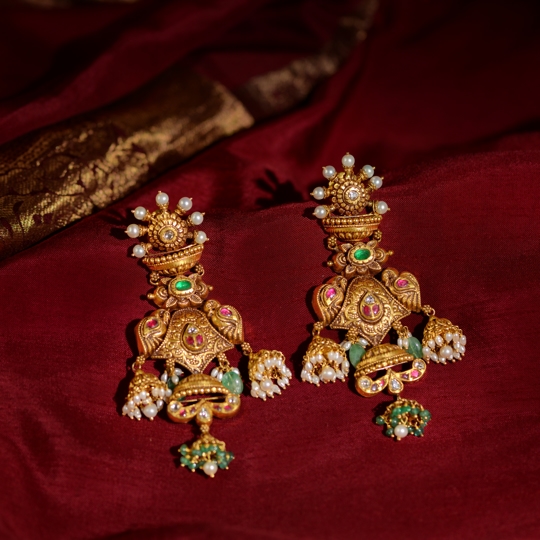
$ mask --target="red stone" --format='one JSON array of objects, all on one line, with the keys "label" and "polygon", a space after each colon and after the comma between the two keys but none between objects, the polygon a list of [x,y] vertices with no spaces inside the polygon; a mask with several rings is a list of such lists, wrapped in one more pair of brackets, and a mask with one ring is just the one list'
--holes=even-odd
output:
[{"label": "red stone", "polygon": [[374,316],[378,314],[380,309],[379,305],[375,304],[372,308]]},{"label": "red stone", "polygon": [[371,308],[368,306],[363,306],[363,312],[366,316],[370,316],[371,314]]},{"label": "red stone", "polygon": [[229,405],[225,405],[224,408],[226,410],[230,410],[231,408],[231,406]]},{"label": "red stone", "polygon": [[199,333],[196,337],[196,341],[198,345],[202,345],[204,339],[202,335],[200,334]]},{"label": "red stone", "polygon": [[157,327],[158,323],[156,319],[149,319],[146,324],[147,327],[149,328],[153,328]]},{"label": "red stone", "polygon": [[231,310],[225,307],[223,307],[220,309],[220,313],[225,316],[228,317],[230,317],[232,314]]},{"label": "red stone", "polygon": [[179,411],[179,414],[184,417],[185,415],[186,417],[186,411],[187,410],[183,409]]},{"label": "red stone", "polygon": [[399,287],[404,287],[408,285],[408,280],[404,279],[399,279],[396,281],[396,285]]},{"label": "red stone", "polygon": [[326,297],[329,299],[333,298],[336,294],[336,290],[333,288],[329,288],[326,293]]},{"label": "red stone", "polygon": [[194,341],[193,337],[191,336],[187,336],[186,339],[186,343],[189,345],[193,346],[195,342]]}]

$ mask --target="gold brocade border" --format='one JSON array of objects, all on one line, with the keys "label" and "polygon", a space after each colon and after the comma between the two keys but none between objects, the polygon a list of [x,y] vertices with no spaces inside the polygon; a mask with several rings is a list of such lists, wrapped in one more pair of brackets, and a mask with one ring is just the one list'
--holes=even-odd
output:
[{"label": "gold brocade border", "polygon": [[252,78],[234,95],[217,82],[208,80],[190,70],[177,66],[134,93],[112,105],[58,124],[41,129],[0,146],[0,260],[16,253],[97,209],[104,208],[153,178],[215,142],[253,125],[255,121],[284,112],[301,103],[322,79],[335,73],[357,43],[365,39],[379,0],[364,0],[355,13],[341,19],[333,39],[317,54],[295,61],[281,69]]},{"label": "gold brocade border", "polygon": [[240,102],[220,84],[210,81],[191,71],[175,68],[117,104],[84,116],[33,132],[0,147],[0,259],[10,256],[72,222],[110,204],[158,174],[220,139],[252,125],[253,119]]}]

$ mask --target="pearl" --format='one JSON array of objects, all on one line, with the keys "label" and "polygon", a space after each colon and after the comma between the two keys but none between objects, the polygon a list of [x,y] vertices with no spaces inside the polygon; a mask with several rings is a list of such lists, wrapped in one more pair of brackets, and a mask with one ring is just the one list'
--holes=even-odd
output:
[{"label": "pearl", "polygon": [[173,375],[171,378],[172,381],[174,385],[178,384],[179,380],[179,377],[177,375]]},{"label": "pearl", "polygon": [[352,343],[349,341],[343,341],[340,345],[343,350],[348,351],[351,347]]},{"label": "pearl", "polygon": [[320,379],[324,381],[331,381],[335,380],[336,376],[336,373],[333,368],[327,366],[322,369],[322,370],[320,374]]},{"label": "pearl", "polygon": [[267,392],[272,390],[273,386],[273,384],[271,380],[269,379],[265,379],[261,381],[260,386],[260,387],[262,390]]},{"label": "pearl", "polygon": [[271,368],[273,365],[272,359],[268,358],[264,361],[265,368]]},{"label": "pearl", "polygon": [[430,348],[426,346],[425,345],[422,349],[424,359],[425,358],[429,358],[429,357],[431,353],[432,352]]},{"label": "pearl", "polygon": [[355,163],[355,159],[353,156],[348,153],[342,158],[342,164],[343,166],[348,168],[353,167]]},{"label": "pearl", "polygon": [[309,380],[311,377],[310,373],[305,369],[303,369],[301,373],[301,379],[305,381],[305,380]]},{"label": "pearl", "polygon": [[145,391],[143,391],[139,393],[139,396],[141,400],[145,400],[148,396],[148,393]]},{"label": "pearl", "polygon": [[364,338],[360,338],[358,341],[358,342],[361,346],[365,348],[369,346],[369,342],[365,339]]},{"label": "pearl", "polygon": [[312,359],[312,363],[320,363],[324,361],[324,356],[321,354],[316,354]]},{"label": "pearl", "polygon": [[442,358],[448,359],[453,357],[453,348],[447,345],[446,345],[441,348],[439,352],[439,356]]},{"label": "pearl", "polygon": [[141,400],[139,395],[135,395],[137,396],[134,396],[133,400],[135,404],[139,404]]},{"label": "pearl", "polygon": [[167,388],[165,392],[165,396],[168,397],[170,397],[172,394],[172,390],[168,388]]},{"label": "pearl", "polygon": [[182,197],[179,201],[177,207],[184,211],[189,211],[192,207],[192,201],[190,198],[186,197]]},{"label": "pearl", "polygon": [[408,338],[404,338],[403,340],[402,338],[402,348],[406,350],[408,349],[409,345],[409,340]]},{"label": "pearl", "polygon": [[252,382],[252,390],[256,392],[258,392],[260,390],[260,386],[259,385],[257,382]]},{"label": "pearl", "polygon": [[321,200],[325,198],[326,193],[324,188],[322,187],[316,187],[313,191],[311,195],[317,200]]},{"label": "pearl", "polygon": [[159,389],[158,387],[154,387],[153,389],[152,387],[151,393],[154,398],[158,398],[160,394],[159,393]]},{"label": "pearl", "polygon": [[232,370],[230,371],[236,372],[234,373],[240,374],[240,372],[238,368],[234,367],[230,369]]},{"label": "pearl", "polygon": [[398,424],[394,429],[394,435],[399,439],[406,437],[408,434],[408,427],[402,424]]},{"label": "pearl", "polygon": [[122,411],[123,415],[124,415],[128,414],[129,410],[127,404],[125,404],[122,409]]},{"label": "pearl", "polygon": [[438,346],[442,346],[444,344],[444,340],[443,340],[442,336],[438,335],[435,337],[435,341]]},{"label": "pearl", "polygon": [[131,238],[137,238],[140,234],[140,228],[138,225],[134,224],[130,224],[126,229],[126,234]]},{"label": "pearl", "polygon": [[179,368],[175,368],[174,371],[175,374],[179,376],[183,374],[183,371]]},{"label": "pearl", "polygon": [[203,469],[204,473],[211,477],[214,477],[218,469],[218,466],[216,462],[212,461],[208,461],[203,465]]},{"label": "pearl", "polygon": [[190,216],[190,220],[192,224],[197,226],[203,223],[204,219],[204,217],[202,213],[198,212],[193,212]]},{"label": "pearl", "polygon": [[375,209],[377,213],[381,215],[385,214],[388,210],[389,209],[387,203],[383,201],[378,201],[375,206]]},{"label": "pearl", "polygon": [[157,406],[152,403],[147,405],[143,408],[143,411],[144,415],[151,419],[153,418],[157,415],[158,411]]},{"label": "pearl", "polygon": [[339,362],[341,357],[340,353],[336,351],[331,351],[327,353],[327,355],[328,359],[332,361]]},{"label": "pearl", "polygon": [[272,390],[274,393],[281,394],[281,390],[278,386],[274,384]]},{"label": "pearl", "polygon": [[374,172],[374,168],[370,165],[364,165],[362,169],[367,178],[371,178],[373,176]]},{"label": "pearl", "polygon": [[436,345],[435,341],[431,339],[427,342],[427,346],[431,349],[435,349]]},{"label": "pearl", "polygon": [[220,370],[217,367],[215,368],[211,371],[211,376],[215,378],[217,378],[217,376]]},{"label": "pearl", "polygon": [[158,192],[155,199],[157,204],[161,206],[166,205],[168,204],[169,200],[169,198],[167,194],[162,192]]},{"label": "pearl", "polygon": [[160,398],[164,398],[165,396],[165,390],[164,388],[160,388],[159,391],[159,396]]},{"label": "pearl", "polygon": [[465,346],[467,342],[466,336],[464,335],[462,335],[459,340],[461,345]]},{"label": "pearl", "polygon": [[158,409],[159,410],[163,407],[164,403],[165,402],[161,399],[158,399],[156,402],[156,406]]},{"label": "pearl", "polygon": [[318,385],[320,381],[318,377],[314,375],[312,377],[311,375],[311,380],[310,382],[314,383],[312,384]]},{"label": "pearl", "polygon": [[147,214],[147,210],[144,207],[140,206],[133,211],[133,213],[136,219],[141,220],[143,220]]},{"label": "pearl", "polygon": [[378,176],[373,176],[370,181],[370,183],[375,189],[379,189],[381,188],[383,184],[383,180]]},{"label": "pearl", "polygon": [[265,392],[261,390],[258,393],[258,395],[261,399],[266,400],[266,392]]},{"label": "pearl", "polygon": [[140,420],[142,416],[141,412],[138,408],[136,409],[135,409],[133,413],[135,417],[139,420]]},{"label": "pearl", "polygon": [[135,408],[135,404],[133,400],[129,400],[126,405],[127,405],[127,406],[129,410],[133,410]]},{"label": "pearl", "polygon": [[336,173],[336,171],[334,167],[332,166],[325,166],[327,167],[323,167],[323,176],[328,179],[332,178]]},{"label": "pearl", "polygon": [[437,354],[433,352],[430,355],[430,359],[435,362],[438,362],[439,360],[439,358]]},{"label": "pearl", "polygon": [[341,368],[344,373],[347,374],[349,369],[350,365],[347,359],[342,362]]},{"label": "pearl", "polygon": [[133,247],[133,255],[138,258],[141,258],[145,256],[146,254],[146,250],[145,248],[142,244],[138,244]]},{"label": "pearl", "polygon": [[165,372],[161,375],[160,380],[165,383],[166,383],[168,379],[168,374]]},{"label": "pearl", "polygon": [[208,239],[206,233],[203,231],[198,231],[196,234],[194,239],[195,243],[200,244],[204,244],[207,240]]},{"label": "pearl", "polygon": [[321,219],[325,218],[328,214],[328,209],[324,206],[317,206],[314,210],[313,215],[319,219]]},{"label": "pearl", "polygon": [[453,339],[453,334],[451,332],[447,332],[444,337],[445,337],[445,339],[449,344]]}]

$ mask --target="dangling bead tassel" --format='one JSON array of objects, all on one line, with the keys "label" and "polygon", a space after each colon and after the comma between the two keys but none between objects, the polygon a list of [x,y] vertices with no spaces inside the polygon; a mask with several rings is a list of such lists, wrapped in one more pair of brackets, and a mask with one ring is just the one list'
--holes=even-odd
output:
[{"label": "dangling bead tassel", "polygon": [[431,413],[423,408],[419,403],[413,400],[404,399],[398,396],[396,400],[388,406],[383,414],[374,418],[377,425],[386,426],[385,435],[394,438],[399,441],[409,435],[413,435],[417,437],[422,437],[424,433],[424,429],[431,418]]},{"label": "dangling bead tassel", "polygon": [[181,466],[186,467],[193,472],[199,468],[207,475],[213,478],[218,469],[227,469],[230,462],[234,459],[234,455],[226,450],[225,443],[212,436],[209,432],[209,425],[203,424],[201,427],[201,434],[191,446],[184,444],[180,447],[179,451],[181,455],[180,460]]}]

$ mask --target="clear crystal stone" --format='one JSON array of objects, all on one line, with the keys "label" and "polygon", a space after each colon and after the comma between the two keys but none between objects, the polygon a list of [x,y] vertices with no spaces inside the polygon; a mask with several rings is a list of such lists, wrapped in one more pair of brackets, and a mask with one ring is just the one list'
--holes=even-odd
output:
[{"label": "clear crystal stone", "polygon": [[170,231],[166,231],[163,236],[165,240],[170,241],[174,238],[174,234],[173,232],[169,230]]},{"label": "clear crystal stone", "polygon": [[350,189],[347,194],[347,198],[352,201],[354,201],[359,198],[359,193],[357,189]]},{"label": "clear crystal stone", "polygon": [[365,389],[369,387],[370,385],[370,381],[367,379],[361,379],[360,384],[361,387]]},{"label": "clear crystal stone", "polygon": [[373,304],[374,302],[374,300],[373,296],[370,295],[365,298],[365,303],[368,304]]},{"label": "clear crystal stone", "polygon": [[401,387],[401,385],[399,381],[395,379],[392,379],[390,383],[390,386],[392,390],[399,390]]},{"label": "clear crystal stone", "polygon": [[371,387],[371,390],[374,392],[376,392],[378,389],[379,388],[377,384],[373,384]]},{"label": "clear crystal stone", "polygon": [[413,363],[415,364],[413,364],[416,369],[424,369],[425,367],[425,363],[422,361],[418,360]]}]

